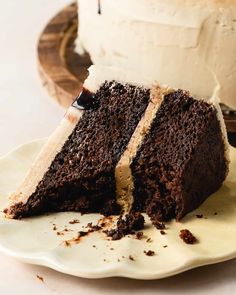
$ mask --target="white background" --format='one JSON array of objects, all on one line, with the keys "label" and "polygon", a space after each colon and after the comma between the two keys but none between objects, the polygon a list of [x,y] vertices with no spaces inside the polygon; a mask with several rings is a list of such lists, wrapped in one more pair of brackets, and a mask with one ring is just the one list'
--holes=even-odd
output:
[{"label": "white background", "polygon": [[[57,125],[64,113],[63,109],[53,102],[41,84],[37,70],[37,53],[36,48],[39,35],[48,20],[64,6],[71,2],[67,0],[0,0],[0,139],[0,156],[3,155],[15,146],[37,138],[48,136]],[[212,266],[203,267],[171,278],[158,281],[138,281],[118,278],[94,280],[88,280],[67,276],[45,268],[23,264],[13,259],[0,254],[0,294],[16,295],[35,295],[39,294],[46,295],[58,294],[62,295],[113,294],[219,294],[236,294],[236,260],[231,261]],[[38,279],[37,275],[44,277],[44,283]]]}]

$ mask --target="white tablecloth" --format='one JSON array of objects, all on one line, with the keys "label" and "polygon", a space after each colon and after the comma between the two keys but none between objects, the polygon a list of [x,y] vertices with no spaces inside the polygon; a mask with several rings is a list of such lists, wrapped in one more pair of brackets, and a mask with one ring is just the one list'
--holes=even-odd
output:
[{"label": "white tablecloth", "polygon": [[[71,1],[65,0],[14,0],[6,1],[0,0],[0,15],[0,133],[1,137],[0,146],[0,156],[18,145],[37,138],[48,136],[59,122],[64,112],[57,104],[53,102],[41,84],[37,70],[37,59],[36,46],[39,35],[44,26],[53,15]],[[138,281],[118,278],[94,280],[88,280],[67,276],[46,268],[24,264],[4,255],[0,254],[0,294],[18,295],[39,294],[45,295],[60,294],[80,295],[93,294],[169,294],[236,294],[236,260],[231,261],[212,266],[203,267],[171,278],[158,281]],[[44,277],[44,283],[38,279],[37,275]]]}]

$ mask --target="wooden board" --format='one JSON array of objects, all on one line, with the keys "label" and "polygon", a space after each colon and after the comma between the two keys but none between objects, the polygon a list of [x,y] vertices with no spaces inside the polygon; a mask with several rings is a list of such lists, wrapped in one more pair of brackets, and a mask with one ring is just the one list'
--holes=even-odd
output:
[{"label": "wooden board", "polygon": [[[78,21],[77,12],[77,4],[73,3],[65,8],[60,12],[47,24],[40,37],[38,46],[39,71],[44,85],[52,96],[58,101],[58,103],[65,107],[69,106],[80,91],[83,83],[88,74],[87,68],[92,64],[88,55],[81,56],[74,52],[74,42],[77,36]],[[222,106],[228,132],[236,132],[236,111],[230,110],[226,107]]]},{"label": "wooden board", "polygon": [[74,3],[66,7],[53,18],[46,26],[39,39],[38,48],[39,72],[44,85],[52,97],[56,99],[63,107],[68,107],[81,90],[83,82],[88,75],[87,68],[92,64],[88,55],[80,56],[74,52],[74,42],[77,36],[78,19],[77,18],[77,5]]}]

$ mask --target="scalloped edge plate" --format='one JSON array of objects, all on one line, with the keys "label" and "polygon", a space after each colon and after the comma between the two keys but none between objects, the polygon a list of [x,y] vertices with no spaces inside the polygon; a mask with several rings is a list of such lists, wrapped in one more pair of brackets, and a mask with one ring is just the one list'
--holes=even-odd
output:
[{"label": "scalloped edge plate", "polygon": [[[43,265],[64,273],[85,278],[126,277],[138,279],[158,279],[174,275],[196,267],[225,261],[236,257],[236,149],[231,147],[230,152],[231,161],[229,174],[224,184],[218,192],[213,195],[195,211],[189,214],[180,222],[173,221],[167,224],[166,235],[161,235],[159,231],[153,227],[145,216],[147,222],[144,231],[144,236],[140,241],[131,236],[117,241],[109,241],[103,232],[95,232],[83,238],[77,243],[66,246],[65,241],[75,238],[79,230],[83,229],[89,221],[95,223],[102,217],[98,214],[87,214],[82,216],[78,213],[73,212],[49,214],[43,216],[19,220],[8,220],[0,212],[0,250],[5,253],[27,263]],[[7,197],[10,192],[15,190],[24,177],[28,169],[45,142],[44,138],[21,146],[0,159],[0,208],[3,209],[8,203]],[[200,241],[194,245],[187,245],[179,237],[179,230],[188,228]],[[156,254],[150,257],[145,255],[144,251],[153,250]],[[71,224],[69,222],[77,218],[81,223]],[[202,214],[204,218],[197,218],[196,214]],[[147,238],[151,238],[151,242],[147,242]]]}]

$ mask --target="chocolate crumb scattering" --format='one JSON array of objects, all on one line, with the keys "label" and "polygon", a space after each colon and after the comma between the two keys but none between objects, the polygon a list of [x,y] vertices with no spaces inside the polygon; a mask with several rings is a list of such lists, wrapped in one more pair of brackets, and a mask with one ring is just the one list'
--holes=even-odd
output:
[{"label": "chocolate crumb scattering", "polygon": [[63,242],[65,246],[69,246],[74,243],[79,243],[82,237],[83,237],[89,234],[91,232],[87,231],[88,232],[83,231],[79,231],[77,237],[75,237],[69,240],[67,240]]},{"label": "chocolate crumb scattering", "polygon": [[147,250],[149,251],[144,251],[144,253],[148,256],[154,256],[155,254],[155,252],[151,250]]},{"label": "chocolate crumb scattering", "polygon": [[164,245],[163,248],[167,248],[168,246],[169,245]]},{"label": "chocolate crumb scattering", "polygon": [[36,275],[36,276],[40,281],[44,282],[44,278],[42,276]]},{"label": "chocolate crumb scattering", "polygon": [[92,228],[93,224],[92,226],[92,222],[91,222],[87,224],[86,227],[87,228]]},{"label": "chocolate crumb scattering", "polygon": [[69,221],[69,224],[75,224],[80,223],[80,221],[76,219],[75,219],[71,221]]},{"label": "chocolate crumb scattering", "polygon": [[117,222],[116,228],[114,229],[109,230],[105,230],[104,233],[113,240],[118,240],[127,235],[136,233],[133,231],[137,231],[143,229],[145,221],[143,215],[139,212],[132,212],[129,214],[125,215],[124,219],[120,216]]},{"label": "chocolate crumb scattering", "polygon": [[65,234],[61,231],[60,233],[59,230],[56,234],[59,236],[63,236]]},{"label": "chocolate crumb scattering", "polygon": [[53,231],[56,231],[57,229],[56,225],[53,226]]},{"label": "chocolate crumb scattering", "polygon": [[199,218],[203,218],[203,215],[201,214],[197,214],[196,217]]},{"label": "chocolate crumb scattering", "polygon": [[64,245],[68,247],[69,245],[70,247],[70,243],[68,241],[64,241]]},{"label": "chocolate crumb scattering", "polygon": [[81,237],[85,236],[90,232],[86,231],[88,232],[83,231],[79,231],[78,233],[80,238]]},{"label": "chocolate crumb scattering", "polygon": [[149,237],[146,241],[147,243],[151,243],[152,241],[151,237],[150,239]]},{"label": "chocolate crumb scattering", "polygon": [[87,224],[86,228],[87,228],[91,229],[89,231],[91,232],[98,231],[102,229],[102,227],[98,225],[93,225],[91,221],[90,223]]},{"label": "chocolate crumb scattering", "polygon": [[109,238],[110,236],[112,240],[117,240],[121,239],[124,235],[122,232],[117,229],[112,229],[110,230],[105,230],[104,232]]},{"label": "chocolate crumb scattering", "polygon": [[100,226],[103,228],[111,226],[113,223],[114,216],[104,216],[103,218],[99,219],[98,224]]},{"label": "chocolate crumb scattering", "polygon": [[166,227],[164,223],[162,222],[155,221],[154,223],[153,221],[153,225],[159,230],[161,230],[166,229]]},{"label": "chocolate crumb scattering", "polygon": [[163,230],[160,231],[161,235],[165,235],[167,233]]},{"label": "chocolate crumb scattering", "polygon": [[131,255],[129,255],[129,259],[132,261],[135,261],[134,257]]},{"label": "chocolate crumb scattering", "polygon": [[182,240],[187,244],[195,244],[197,241],[196,237],[187,229],[182,229],[184,230],[180,230],[180,234],[179,235]]},{"label": "chocolate crumb scattering", "polygon": [[96,245],[92,245],[93,248],[96,248]]},{"label": "chocolate crumb scattering", "polygon": [[136,238],[139,240],[141,240],[144,235],[143,232],[137,232],[136,234]]}]

